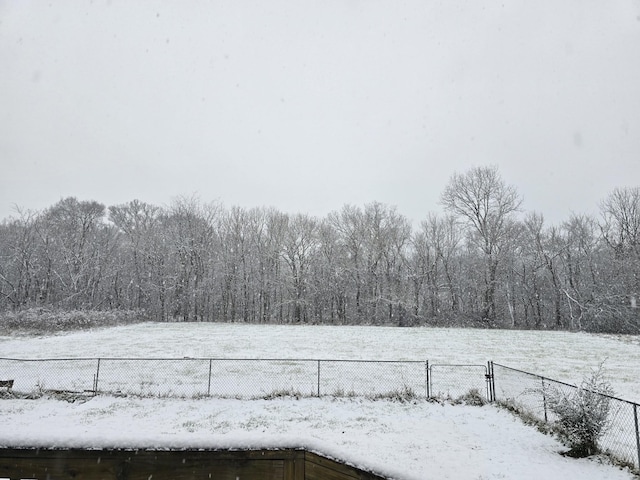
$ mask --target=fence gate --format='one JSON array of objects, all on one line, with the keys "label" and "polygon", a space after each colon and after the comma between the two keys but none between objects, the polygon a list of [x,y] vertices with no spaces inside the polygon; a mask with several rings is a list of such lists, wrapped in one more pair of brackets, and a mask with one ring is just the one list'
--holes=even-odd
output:
[{"label": "fence gate", "polygon": [[427,394],[428,398],[439,397],[454,399],[459,398],[470,393],[476,393],[483,397],[486,401],[491,401],[493,397],[492,392],[492,374],[489,365],[449,364],[430,364],[428,368]]}]

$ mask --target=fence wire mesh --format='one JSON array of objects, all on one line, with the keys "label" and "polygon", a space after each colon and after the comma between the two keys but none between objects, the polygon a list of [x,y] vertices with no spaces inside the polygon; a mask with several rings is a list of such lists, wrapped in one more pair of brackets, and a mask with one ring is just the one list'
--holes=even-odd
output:
[{"label": "fence wire mesh", "polygon": [[[500,402],[506,402],[520,411],[526,412],[538,420],[552,423],[556,423],[559,419],[549,406],[550,395],[559,395],[565,398],[571,398],[578,393],[579,387],[495,363],[493,363],[495,387],[495,399]],[[607,425],[602,436],[598,441],[598,445],[601,450],[609,453],[619,460],[640,469],[640,437],[638,427],[638,404],[613,397],[599,394],[595,392],[588,393],[608,399],[609,411]]]},{"label": "fence wire mesh", "polygon": [[367,361],[325,360],[319,363],[319,391],[321,395],[344,396],[357,396],[362,395],[374,397],[382,397],[425,398],[427,394],[426,383],[426,363],[418,361],[381,361],[375,362]]},{"label": "fence wire mesh", "polygon": [[14,379],[13,392],[27,394],[57,392],[193,398],[206,396],[247,399],[290,395],[301,396],[353,396],[425,398],[427,394],[426,361],[371,361],[292,359],[216,359],[210,358],[156,359],[122,358],[20,360],[1,358],[0,363],[0,378]]},{"label": "fence wire mesh", "polygon": [[433,364],[429,366],[429,396],[456,399],[464,396],[470,393],[474,393],[481,396],[486,400],[491,400],[488,388],[487,376],[488,372],[486,365],[455,365]]},{"label": "fence wire mesh", "polygon": [[34,360],[12,359],[0,359],[0,380],[13,380],[13,390],[17,392],[34,393],[63,391],[80,393],[93,392],[98,359],[56,359]]},{"label": "fence wire mesh", "polygon": [[[152,359],[128,358],[16,359],[0,358],[0,380],[13,380],[12,393],[27,395],[37,395],[51,392],[60,393],[130,395],[156,397],[213,397],[247,399],[283,396],[364,396],[374,398],[459,398],[473,391],[486,399],[506,402],[542,421],[555,422],[559,419],[549,407],[548,395],[551,390],[566,396],[574,395],[579,387],[491,362],[487,365],[456,365],[430,364],[426,361],[385,361],[290,359],[216,359],[212,358]],[[610,406],[608,427],[599,442],[599,448],[640,469],[640,438],[638,434],[638,404],[608,396]]]}]

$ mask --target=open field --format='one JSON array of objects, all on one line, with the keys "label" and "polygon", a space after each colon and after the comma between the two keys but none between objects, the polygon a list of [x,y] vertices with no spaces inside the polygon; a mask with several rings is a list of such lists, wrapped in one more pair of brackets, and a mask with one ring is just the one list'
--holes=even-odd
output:
[{"label": "open field", "polygon": [[[603,361],[618,396],[640,399],[638,338],[547,332],[464,330],[453,329],[301,326],[258,326],[234,324],[159,324],[151,323],[42,337],[0,337],[0,356],[7,358],[75,358],[74,362],[48,361],[49,373],[28,372],[31,362],[2,361],[0,368],[14,368],[0,373],[16,376],[16,391],[22,385],[55,383],[57,376],[73,378],[76,370],[84,371],[85,384],[74,385],[79,390],[90,388],[97,361],[79,358],[175,358],[173,362],[130,360],[105,360],[101,362],[100,383],[107,391],[125,390],[127,374],[150,398],[101,396],[70,404],[47,396],[34,400],[7,398],[0,400],[0,413],[4,423],[0,446],[164,448],[254,448],[304,447],[401,480],[422,480],[433,472],[435,478],[482,480],[510,478],[559,480],[585,478],[601,480],[634,478],[629,472],[599,462],[603,459],[575,460],[558,455],[565,449],[558,441],[524,425],[507,412],[494,406],[476,407],[386,399],[321,397],[299,400],[291,396],[269,400],[224,398],[179,399],[162,397],[175,395],[157,388],[183,389],[184,396],[196,396],[209,377],[233,390],[240,385],[251,385],[253,399],[269,393],[268,376],[280,372],[281,389],[288,392],[292,379],[301,379],[313,395],[317,361],[295,361],[299,359],[376,360],[411,360],[417,363],[320,362],[323,373],[322,393],[371,388],[369,384],[360,387],[353,379],[372,378],[375,388],[387,388],[391,378],[400,382],[392,388],[409,383],[419,393],[427,359],[433,365],[456,363],[483,365],[490,360],[578,384],[583,375]],[[280,359],[256,370],[260,358]],[[209,359],[214,358],[217,371],[208,372]],[[443,377],[434,379],[434,385],[442,386]],[[482,369],[477,376],[482,381]]]},{"label": "open field", "polygon": [[571,383],[579,383],[583,376],[602,362],[617,397],[640,402],[640,337],[600,335],[581,333],[496,330],[421,328],[301,326],[265,326],[234,324],[185,323],[147,323],[137,325],[63,334],[47,337],[0,337],[0,356],[11,358],[58,358],[97,357],[258,359],[263,358],[291,359],[394,360],[428,361],[432,364],[485,364],[488,360]]}]

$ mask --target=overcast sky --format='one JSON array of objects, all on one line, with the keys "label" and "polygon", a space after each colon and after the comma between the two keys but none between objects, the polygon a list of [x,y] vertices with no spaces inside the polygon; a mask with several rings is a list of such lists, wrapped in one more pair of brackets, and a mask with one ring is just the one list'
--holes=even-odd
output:
[{"label": "overcast sky", "polygon": [[348,203],[360,206],[376,200],[394,206],[414,222],[424,219],[429,211],[440,211],[439,197],[452,174],[480,165],[497,165],[504,179],[524,196],[524,209],[542,212],[550,223],[565,221],[572,212],[597,213],[597,203],[616,187],[640,185],[640,0],[442,0],[369,0],[55,1],[0,0],[0,220],[13,214],[13,205],[39,211],[68,196],[114,205],[137,199],[164,206],[177,196],[197,194],[203,202],[218,200],[228,206],[273,206],[281,210],[322,216]]}]

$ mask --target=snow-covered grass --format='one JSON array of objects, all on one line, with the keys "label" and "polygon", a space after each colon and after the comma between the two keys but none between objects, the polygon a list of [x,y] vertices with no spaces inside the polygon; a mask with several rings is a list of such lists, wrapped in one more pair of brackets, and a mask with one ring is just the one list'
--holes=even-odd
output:
[{"label": "snow-covered grass", "polygon": [[192,323],[147,323],[134,325],[36,338],[0,336],[0,356],[15,358],[118,357],[155,358],[180,358],[187,357],[256,359],[263,358],[296,359],[428,360],[433,364],[485,364],[489,360],[570,383],[578,383],[603,361],[605,374],[610,380],[616,396],[633,401],[640,401],[640,336],[615,336],[562,332],[426,328],[295,326]]},{"label": "snow-covered grass", "polygon": [[[558,454],[566,449],[552,437],[546,436],[494,405],[479,407],[431,403],[422,400],[405,402],[359,398],[279,398],[267,400],[140,398],[100,396],[83,403],[70,403],[46,397],[35,400],[0,399],[0,415],[3,419],[0,444],[13,446],[262,448],[267,447],[304,447],[400,479],[446,478],[457,479],[579,479],[630,479],[633,475],[596,459],[576,460]],[[440,329],[408,329],[365,327],[259,326],[208,324],[143,324],[131,326],[34,338],[0,337],[0,356],[19,358],[111,357],[314,358],[392,360],[428,360],[432,363],[485,363],[487,359],[575,383],[606,358],[605,367],[618,396],[640,399],[640,391],[636,382],[640,368],[637,337],[615,337],[584,334]]]},{"label": "snow-covered grass", "polygon": [[373,401],[358,398],[344,399],[320,398],[259,400],[207,399],[197,400],[118,398],[100,396],[82,404],[51,400],[0,400],[3,425],[0,443],[13,446],[108,447],[207,448],[249,448],[302,447],[396,479],[419,480],[426,478],[451,479],[530,479],[565,480],[569,479],[626,480],[633,478],[630,473],[592,459],[577,460],[561,456],[558,452],[565,450],[556,440],[522,424],[516,417],[493,406],[480,407],[443,405],[424,402]]}]

